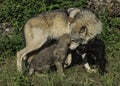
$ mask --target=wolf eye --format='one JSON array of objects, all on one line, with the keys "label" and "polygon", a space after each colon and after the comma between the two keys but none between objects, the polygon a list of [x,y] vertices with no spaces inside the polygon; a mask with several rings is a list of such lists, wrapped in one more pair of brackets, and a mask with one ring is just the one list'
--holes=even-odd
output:
[{"label": "wolf eye", "polygon": [[76,42],[76,40],[74,39],[72,39],[71,42]]}]

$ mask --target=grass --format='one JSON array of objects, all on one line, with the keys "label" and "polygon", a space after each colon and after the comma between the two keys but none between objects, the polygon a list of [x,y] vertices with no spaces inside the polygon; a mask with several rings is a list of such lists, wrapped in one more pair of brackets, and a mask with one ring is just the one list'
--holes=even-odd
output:
[{"label": "grass", "polygon": [[92,73],[90,74],[85,71],[85,69],[83,69],[83,65],[79,64],[77,64],[65,70],[65,75],[67,75],[63,77],[58,75],[55,71],[49,72],[51,73],[45,73],[45,74],[49,75],[45,77],[41,77],[35,76],[35,75],[31,77],[27,76],[27,74],[21,74],[17,73],[16,66],[16,56],[15,56],[11,59],[7,59],[5,63],[6,64],[1,65],[0,68],[0,86],[31,86],[29,85],[38,86],[120,86],[120,55],[120,51],[115,49],[110,49],[113,47],[117,46],[118,44],[117,42],[112,44],[110,43],[109,42],[106,48],[106,57],[108,60],[107,68],[108,72],[108,73],[103,76],[99,75],[99,73]]}]

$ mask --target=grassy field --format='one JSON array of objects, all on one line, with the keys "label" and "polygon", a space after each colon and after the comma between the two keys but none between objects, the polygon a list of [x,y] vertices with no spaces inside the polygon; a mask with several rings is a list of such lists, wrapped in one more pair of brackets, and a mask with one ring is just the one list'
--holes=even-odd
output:
[{"label": "grassy field", "polygon": [[12,59],[7,59],[5,63],[6,64],[1,65],[0,68],[0,86],[120,86],[120,50],[113,49],[109,49],[115,46],[117,46],[118,43],[114,43],[114,44],[111,43],[107,45],[106,52],[106,57],[108,61],[107,67],[108,73],[103,76],[102,76],[98,73],[91,73],[91,74],[86,72],[82,64],[77,64],[65,70],[65,75],[67,75],[63,77],[58,75],[55,71],[51,71],[50,73],[45,73],[47,76],[40,77],[36,76],[35,75],[31,77],[27,76],[27,74],[21,74],[17,73],[16,66],[16,59],[15,55]]}]

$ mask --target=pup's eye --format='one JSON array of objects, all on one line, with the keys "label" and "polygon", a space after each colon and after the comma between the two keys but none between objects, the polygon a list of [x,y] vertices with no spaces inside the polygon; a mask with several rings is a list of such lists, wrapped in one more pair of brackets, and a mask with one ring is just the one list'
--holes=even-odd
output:
[{"label": "pup's eye", "polygon": [[73,39],[71,39],[71,42],[76,41]]},{"label": "pup's eye", "polygon": [[78,40],[73,40],[71,41],[76,43],[77,41]]},{"label": "pup's eye", "polygon": [[71,42],[78,43],[81,41],[78,39],[75,40],[74,38],[72,41],[71,39]]}]

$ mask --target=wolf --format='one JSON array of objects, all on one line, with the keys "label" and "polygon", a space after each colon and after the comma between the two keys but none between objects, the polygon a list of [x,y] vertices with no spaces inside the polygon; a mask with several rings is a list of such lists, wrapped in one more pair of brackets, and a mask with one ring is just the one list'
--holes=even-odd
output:
[{"label": "wolf", "polygon": [[[26,47],[21,50],[17,52],[17,67],[18,71],[22,71],[22,60],[24,60],[29,57],[26,57],[28,54],[41,48],[44,43],[48,40],[59,39],[59,37],[66,33],[69,34],[72,40],[70,48],[72,50],[74,49],[82,43],[83,44],[87,43],[88,41],[89,40],[93,38],[97,35],[101,33],[102,29],[102,25],[101,21],[97,18],[95,14],[88,10],[77,8],[71,8],[64,10],[63,8],[62,10],[60,9],[51,11],[43,13],[40,14],[36,16],[29,19],[26,23],[24,27],[24,34],[26,43]],[[86,28],[82,27],[85,26],[86,26]]]},{"label": "wolf", "polygon": [[29,75],[31,75],[36,71],[50,70],[49,69],[50,67],[54,65],[56,66],[57,70],[57,71],[60,75],[64,75],[63,71],[64,67],[64,63],[66,59],[67,56],[70,43],[70,38],[68,34],[65,34],[63,35],[59,38],[58,43],[56,43],[40,51],[32,60],[30,64],[29,73]]},{"label": "wolf", "polygon": [[106,68],[106,63],[107,61],[105,57],[105,46],[104,42],[100,39],[96,38],[93,39],[88,41],[88,43],[83,45],[79,45],[76,49],[76,50],[73,51],[74,55],[76,54],[77,55],[80,57],[82,56],[83,61],[84,65],[84,66],[88,72],[96,72],[96,70],[95,69],[91,69],[90,64],[89,66],[89,61],[90,63],[92,59],[92,63],[93,62],[98,65],[99,69],[99,73],[102,75],[105,75],[103,74],[107,73]]}]

